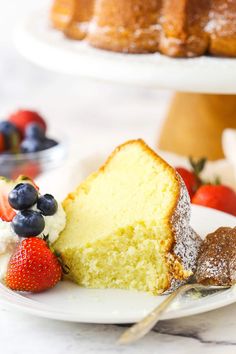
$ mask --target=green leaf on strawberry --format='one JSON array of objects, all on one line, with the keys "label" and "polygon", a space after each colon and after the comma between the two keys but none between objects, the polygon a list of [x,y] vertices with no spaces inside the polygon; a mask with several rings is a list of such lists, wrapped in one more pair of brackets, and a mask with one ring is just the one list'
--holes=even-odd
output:
[{"label": "green leaf on strawberry", "polygon": [[192,169],[192,171],[195,175],[199,177],[199,176],[204,169],[206,164],[207,160],[206,158],[202,158],[198,160],[195,161],[192,157],[189,157],[189,162]]}]

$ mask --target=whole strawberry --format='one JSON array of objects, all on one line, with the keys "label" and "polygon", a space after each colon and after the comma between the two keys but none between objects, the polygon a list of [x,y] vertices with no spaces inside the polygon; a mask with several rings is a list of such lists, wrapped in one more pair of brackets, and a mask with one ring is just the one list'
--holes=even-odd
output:
[{"label": "whole strawberry", "polygon": [[34,237],[31,237],[23,240],[10,259],[5,280],[7,286],[13,290],[19,291],[36,292],[41,292],[53,287],[61,280],[62,274],[62,267],[55,254],[50,249],[46,241],[42,239]]},{"label": "whole strawberry", "polygon": [[207,184],[209,185],[204,185],[200,187],[192,199],[192,203],[195,204],[204,206],[222,211],[236,216],[236,194],[233,189],[223,185],[211,185]]},{"label": "whole strawberry", "polygon": [[46,125],[45,121],[37,112],[26,110],[20,110],[14,113],[9,116],[8,120],[17,127],[23,138],[25,135],[25,131],[27,126],[32,123],[36,123],[42,127],[45,133],[46,129]]},{"label": "whole strawberry", "polygon": [[184,181],[185,184],[189,194],[191,201],[195,193],[202,183],[200,176],[200,174],[204,168],[205,166],[206,160],[207,159],[203,158],[196,162],[191,158],[189,160],[191,167],[191,171],[185,168],[181,167],[176,167],[176,170],[180,175]]}]

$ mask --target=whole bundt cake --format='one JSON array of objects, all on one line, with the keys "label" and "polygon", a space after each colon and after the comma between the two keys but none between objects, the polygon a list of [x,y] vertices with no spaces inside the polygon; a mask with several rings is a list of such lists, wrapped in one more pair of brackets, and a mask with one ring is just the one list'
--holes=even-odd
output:
[{"label": "whole bundt cake", "polygon": [[80,40],[85,38],[91,45],[108,50],[133,53],[143,53],[160,52],[166,55],[176,57],[191,57],[198,56],[208,53],[214,55],[236,57],[236,1],[228,0],[106,0],[54,0],[51,15],[53,26],[63,31],[68,37]]},{"label": "whole bundt cake", "polygon": [[190,227],[190,202],[187,190],[182,180],[173,168],[164,161],[141,140],[127,142],[116,149],[101,168],[90,176],[72,193],[65,200],[63,204],[67,218],[66,227],[54,245],[55,249],[60,253],[65,263],[69,268],[69,278],[80,285],[92,288],[111,288],[132,289],[149,292],[155,295],[171,289],[188,280],[195,270],[201,239]]}]

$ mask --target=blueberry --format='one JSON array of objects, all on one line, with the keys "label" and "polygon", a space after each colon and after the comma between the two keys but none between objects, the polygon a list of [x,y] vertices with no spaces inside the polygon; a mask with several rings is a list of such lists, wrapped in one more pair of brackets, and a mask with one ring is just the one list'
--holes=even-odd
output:
[{"label": "blueberry", "polygon": [[42,195],[44,196],[39,197],[37,204],[37,208],[41,211],[43,215],[47,216],[54,215],[57,211],[58,207],[58,203],[57,202],[53,196],[49,194]]},{"label": "blueberry", "polygon": [[15,152],[18,150],[20,141],[20,134],[16,126],[11,123],[7,121],[1,121],[0,124],[0,133],[2,133],[4,138],[4,144],[5,150],[12,150],[10,151]]},{"label": "blueberry", "polygon": [[42,233],[45,227],[45,222],[44,218],[39,212],[31,210],[24,210],[19,212],[18,212],[16,216],[13,219],[11,224],[14,231],[19,237],[30,237],[37,236]]},{"label": "blueberry", "polygon": [[43,150],[43,142],[39,140],[31,138],[25,138],[21,144],[21,152],[26,153],[32,153],[37,152]]},{"label": "blueberry", "polygon": [[58,142],[52,139],[46,138],[43,142],[43,150],[45,150],[53,147],[59,144],[58,143]]},{"label": "blueberry", "polygon": [[33,185],[28,183],[19,183],[9,194],[8,199],[9,203],[12,207],[13,208],[17,210],[23,210],[32,207],[37,201],[38,197],[38,193],[37,191]]},{"label": "blueberry", "polygon": [[38,140],[43,140],[45,138],[45,134],[44,130],[41,125],[40,125],[36,123],[32,123],[28,125],[27,125],[25,133],[26,138]]}]

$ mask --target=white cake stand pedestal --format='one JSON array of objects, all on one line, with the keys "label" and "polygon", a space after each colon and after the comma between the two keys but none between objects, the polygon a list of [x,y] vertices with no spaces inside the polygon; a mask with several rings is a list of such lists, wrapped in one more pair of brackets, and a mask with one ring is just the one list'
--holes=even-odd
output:
[{"label": "white cake stand pedestal", "polygon": [[84,77],[144,87],[170,89],[178,92],[173,99],[158,145],[160,148],[186,155],[192,155],[196,157],[205,156],[212,160],[222,157],[221,138],[222,131],[227,127],[236,128],[236,88],[236,59],[217,58],[204,56],[199,58],[189,59],[172,59],[159,54],[131,55],[109,52],[92,48],[86,42],[71,41],[65,38],[63,34],[51,28],[48,19],[48,13],[38,12],[20,23],[17,28],[15,36],[16,46],[21,54],[34,63],[51,70]]}]

